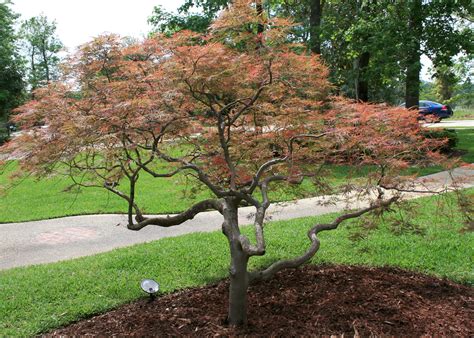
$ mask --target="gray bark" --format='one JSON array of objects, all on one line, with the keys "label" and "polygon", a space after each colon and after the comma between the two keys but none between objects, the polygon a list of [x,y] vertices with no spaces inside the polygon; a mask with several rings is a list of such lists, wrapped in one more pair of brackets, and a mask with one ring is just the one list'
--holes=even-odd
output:
[{"label": "gray bark", "polygon": [[247,269],[249,256],[243,249],[240,240],[240,231],[238,223],[238,200],[229,198],[224,202],[223,211],[224,221],[223,226],[223,231],[229,242],[231,259],[230,264],[230,280],[229,295],[228,314],[227,321],[229,325],[241,326],[247,323],[247,290],[249,282],[249,275]]},{"label": "gray bark", "polygon": [[414,0],[410,9],[410,15],[408,21],[408,27],[409,31],[412,35],[407,38],[406,49],[407,53],[406,60],[406,81],[405,100],[406,108],[414,107],[419,105],[420,85],[420,80],[421,62],[420,60],[421,54],[420,50],[421,46],[421,37],[423,28],[422,25],[422,0]]},{"label": "gray bark", "polygon": [[358,70],[359,72],[357,88],[357,99],[363,102],[368,102],[369,99],[368,94],[369,86],[367,78],[367,69],[369,65],[370,57],[370,53],[366,51],[360,55],[358,64],[359,68]]},{"label": "gray bark", "polygon": [[321,54],[321,49],[320,30],[323,4],[321,0],[311,0],[310,5],[310,48],[312,52],[317,54]]}]

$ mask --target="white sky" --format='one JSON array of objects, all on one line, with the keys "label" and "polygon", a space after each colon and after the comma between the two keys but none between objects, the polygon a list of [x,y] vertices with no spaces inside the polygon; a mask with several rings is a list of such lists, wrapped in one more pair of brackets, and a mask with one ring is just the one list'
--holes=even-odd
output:
[{"label": "white sky", "polygon": [[43,13],[50,20],[55,20],[57,24],[57,35],[70,52],[79,45],[89,41],[94,37],[105,32],[116,33],[122,36],[144,37],[150,29],[147,23],[147,19],[151,15],[154,6],[161,5],[167,10],[175,11],[185,0],[91,0],[74,1],[70,0],[13,0],[12,10],[21,15],[20,21]]},{"label": "white sky", "polygon": [[[94,37],[105,32],[116,33],[122,36],[143,37],[149,32],[150,28],[147,23],[147,19],[151,14],[154,6],[161,5],[169,11],[175,11],[185,0],[81,0],[77,1],[69,0],[13,0],[13,10],[21,16],[21,21],[40,14],[46,15],[51,20],[55,20],[57,24],[57,35],[70,52],[79,45],[89,41]],[[423,69],[420,77],[425,80],[430,79],[428,68],[432,64],[426,56],[422,56]]]}]

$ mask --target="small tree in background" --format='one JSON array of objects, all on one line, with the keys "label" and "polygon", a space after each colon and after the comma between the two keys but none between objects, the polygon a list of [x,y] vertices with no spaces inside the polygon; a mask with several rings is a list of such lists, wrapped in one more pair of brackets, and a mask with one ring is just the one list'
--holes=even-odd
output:
[{"label": "small tree in background", "polygon": [[[403,109],[350,103],[341,99],[330,101],[326,69],[317,56],[300,53],[302,47],[287,42],[287,33],[292,23],[282,19],[267,19],[251,1],[239,0],[214,23],[208,35],[181,32],[170,37],[160,36],[126,47],[117,36],[102,36],[85,45],[67,63],[64,79],[37,91],[35,99],[21,107],[14,119],[28,131],[5,147],[4,151],[21,152],[24,156],[21,162],[24,169],[41,177],[56,174],[69,175],[78,186],[102,187],[124,199],[128,205],[128,229],[138,230],[151,225],[166,227],[178,225],[207,210],[216,210],[223,215],[222,230],[228,241],[230,253],[230,278],[228,322],[234,326],[247,322],[247,288],[249,283],[269,278],[282,269],[296,267],[310,260],[319,249],[318,233],[336,228],[345,220],[386,209],[400,199],[400,191],[409,189],[412,178],[399,175],[408,165],[431,162],[440,158],[433,150],[439,147],[439,141],[425,139],[414,114]],[[374,166],[366,184],[353,189],[368,202],[364,208],[341,215],[328,224],[314,224],[308,231],[308,247],[299,257],[277,261],[260,271],[247,271],[250,257],[264,255],[266,250],[264,226],[266,212],[270,204],[269,192],[274,186],[299,184],[306,176],[322,180],[319,169],[327,163]],[[179,214],[169,216],[145,217],[137,202],[136,182],[144,174],[157,178],[156,189],[160,189],[160,178],[187,175],[210,191],[212,197],[198,202]],[[244,204],[255,207],[253,239],[242,234],[238,220],[238,209]],[[38,122],[46,124],[47,128],[37,128]]]},{"label": "small tree in background", "polygon": [[58,54],[63,48],[63,44],[56,35],[56,24],[53,20],[51,23],[45,15],[40,15],[24,21],[21,26],[20,33],[23,40],[23,48],[26,55],[28,66],[28,82],[32,92],[39,87],[47,85],[49,82],[58,78],[58,65],[60,61]]}]

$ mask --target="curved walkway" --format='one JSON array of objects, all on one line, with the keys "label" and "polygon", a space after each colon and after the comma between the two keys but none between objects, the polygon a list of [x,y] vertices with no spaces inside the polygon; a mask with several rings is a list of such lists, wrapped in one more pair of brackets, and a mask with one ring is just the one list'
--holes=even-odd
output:
[{"label": "curved walkway", "polygon": [[[0,270],[22,266],[52,262],[90,255],[118,248],[151,241],[167,237],[172,237],[194,232],[206,232],[220,230],[222,217],[216,210],[197,215],[194,219],[175,227],[165,228],[150,226],[136,232],[126,229],[126,216],[113,214],[77,216],[29,222],[0,224]],[[269,220],[283,220],[302,217],[313,216],[350,209],[362,208],[368,202],[359,200],[347,199],[336,201],[332,196],[324,196],[283,203],[274,203],[267,212]],[[419,183],[427,185],[432,189],[439,188],[450,184],[451,180],[447,172],[436,173],[419,179]],[[462,179],[464,187],[474,187],[474,167],[454,169],[453,176]],[[241,224],[251,224],[251,216],[254,211],[253,207],[245,207],[240,209],[239,216]],[[421,195],[410,194],[410,199]]]},{"label": "curved walkway", "polygon": [[423,125],[430,128],[474,128],[474,120],[457,120],[445,119],[437,123],[427,123]]}]

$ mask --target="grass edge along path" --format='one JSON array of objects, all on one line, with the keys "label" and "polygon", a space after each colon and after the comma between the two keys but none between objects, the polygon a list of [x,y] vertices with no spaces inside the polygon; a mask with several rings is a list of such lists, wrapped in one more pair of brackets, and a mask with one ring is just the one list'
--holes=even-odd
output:
[{"label": "grass edge along path", "polygon": [[[10,188],[3,194],[0,189],[0,224],[32,221],[82,215],[105,214],[126,214],[127,206],[125,201],[104,189],[98,188],[85,188],[75,191],[67,191],[71,183],[67,177],[54,177],[49,179],[39,180],[32,178],[26,178],[18,184]],[[169,214],[181,212],[197,201],[211,197],[207,191],[200,191],[195,195],[189,192],[190,188],[185,185],[179,178],[162,179],[159,184],[155,184],[152,177],[145,176],[137,183],[137,201],[145,214]],[[273,202],[281,202],[325,195],[309,180],[304,180],[300,186],[282,186],[270,192],[270,197]],[[367,176],[368,168],[358,168],[355,172],[347,166],[333,167],[329,169],[332,176],[328,178],[327,182],[335,187],[339,185],[351,183],[355,184],[363,177]],[[413,168],[408,169],[409,175],[418,172],[420,176],[432,174],[442,171],[442,167],[430,167],[421,169]],[[6,174],[0,174],[0,186],[7,183]]]},{"label": "grass edge along path", "polygon": [[[153,278],[160,282],[162,293],[169,293],[179,289],[209,284],[227,276],[229,256],[226,241],[220,232],[207,233],[196,233],[118,249],[106,253],[55,263],[0,271],[0,336],[34,335],[110,309],[144,296],[139,287],[139,281],[143,278]],[[444,202],[435,196],[417,199],[420,212],[417,218],[410,221],[418,227],[396,236],[385,223],[377,230],[370,232],[360,240],[353,242],[349,238],[356,230],[355,223],[343,223],[338,230],[321,234],[321,249],[313,260],[313,264],[328,263],[378,266],[389,265],[448,278],[458,282],[474,284],[473,259],[474,233],[459,233],[463,225],[459,214],[454,211],[444,216],[437,213]],[[267,255],[250,260],[250,268],[266,266],[276,259],[295,256],[308,246],[306,234],[308,227],[316,221],[324,222],[333,218],[334,214],[270,223],[266,226],[267,242]],[[245,226],[244,232],[250,235],[252,229]],[[469,194],[474,194],[474,189],[469,189]]]},{"label": "grass edge along path", "polygon": [[[0,223],[20,222],[54,218],[79,215],[102,214],[118,214],[125,213],[127,206],[123,200],[104,189],[98,188],[86,188],[81,190],[69,189],[72,182],[66,177],[56,177],[39,181],[32,178],[27,178],[11,189],[2,194],[1,188],[2,184],[6,184],[8,173],[0,173]],[[151,176],[143,175],[137,185],[137,203],[142,206],[142,211],[147,214],[158,214],[175,213],[184,210],[195,201],[183,181],[177,178],[162,179],[158,185]],[[314,187],[309,181],[304,181],[302,185],[289,189],[282,189],[271,192],[270,197],[274,202],[281,201],[287,201],[316,195]],[[457,130],[459,138],[457,149],[463,150],[463,161],[470,163],[474,163],[474,129]],[[346,182],[346,178],[352,176],[352,178],[363,177],[367,174],[367,168],[360,168],[355,172],[348,166],[328,167],[333,177],[328,181],[335,185]],[[420,169],[420,175],[426,175],[438,172],[443,169],[437,167]],[[204,199],[210,196],[205,192],[198,192],[196,199]],[[408,171],[413,172],[417,168],[413,168]]]}]

